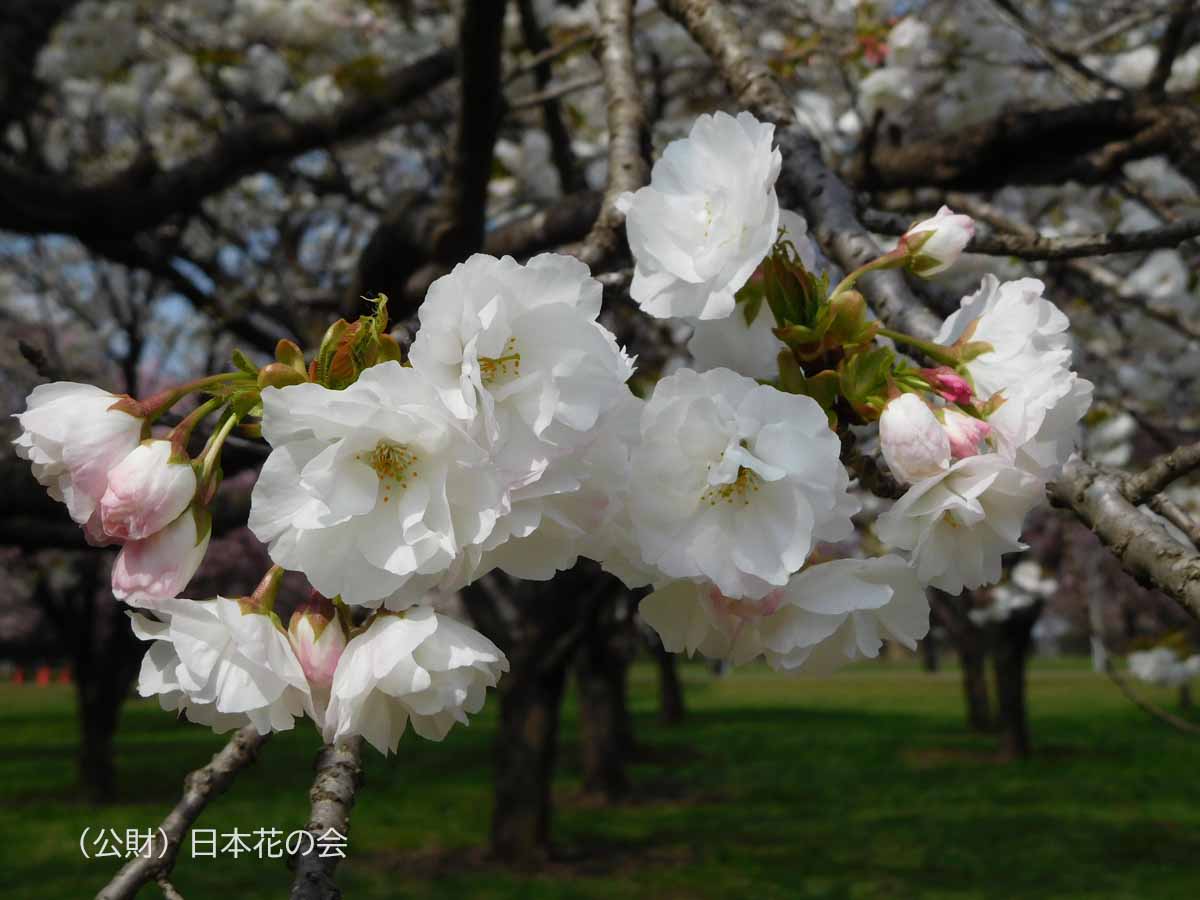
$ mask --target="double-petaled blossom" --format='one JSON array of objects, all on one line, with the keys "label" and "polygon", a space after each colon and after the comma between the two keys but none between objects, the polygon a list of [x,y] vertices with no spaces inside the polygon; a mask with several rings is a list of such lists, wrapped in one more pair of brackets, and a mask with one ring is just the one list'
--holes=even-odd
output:
[{"label": "double-petaled blossom", "polygon": [[[778,376],[777,356],[786,346],[774,333],[777,323],[769,305],[761,302],[752,318],[747,318],[745,306],[740,306],[729,316],[712,319],[698,319],[693,322],[693,331],[687,346],[699,372],[715,368],[727,368],[746,376],[761,380],[771,380]],[[813,273],[817,270],[817,255],[815,246],[807,234],[807,225],[803,217],[784,209],[780,214],[781,238],[792,242],[804,267]]]},{"label": "double-petaled blossom", "polygon": [[116,539],[134,541],[146,538],[165,527],[183,513],[196,495],[197,480],[189,457],[174,450],[169,440],[150,440],[142,443],[128,454],[108,475],[107,487],[100,501],[100,518],[104,534]]},{"label": "double-petaled blossom", "polygon": [[365,630],[351,639],[341,654],[333,680],[331,696],[325,717],[324,736],[329,743],[349,735],[360,735],[381,752],[394,752],[409,721],[420,736],[441,741],[455,723],[467,724],[467,716],[482,709],[487,689],[494,686],[509,666],[502,652],[483,635],[427,606],[415,606],[401,613],[378,613]]},{"label": "double-petaled blossom", "polygon": [[878,537],[890,546],[912,552],[920,581],[956,595],[964,588],[975,588],[998,581],[1001,576],[1001,557],[1005,553],[1025,548],[1019,540],[1025,515],[1043,499],[1043,482],[995,452],[960,459],[947,469],[914,484],[899,500],[876,521],[875,529]]},{"label": "double-petaled blossom", "polygon": [[176,597],[183,591],[203,560],[211,535],[211,515],[203,508],[192,505],[165,527],[140,540],[132,540],[125,543],[114,564],[112,572],[112,591],[116,598],[134,606],[158,608],[162,602]]},{"label": "double-petaled blossom", "polygon": [[760,597],[783,585],[804,563],[815,541],[839,541],[853,532],[850,517],[859,506],[848,490],[848,477],[839,460],[840,445],[821,407],[810,397],[787,394],[721,368],[699,374],[685,368],[660,381],[642,414],[640,441],[632,455],[630,513],[645,562],[672,578],[707,578],[729,597]]},{"label": "double-petaled blossom", "polygon": [[1043,297],[1044,286],[1039,280],[1029,278],[1001,283],[993,275],[986,275],[978,292],[963,299],[961,308],[947,319],[937,337],[938,343],[979,342],[982,351],[965,362],[981,401],[988,401],[998,394],[1002,401],[988,419],[998,449],[1011,460],[1043,478],[1051,478],[1074,448],[1077,424],[1091,404],[1093,385],[1070,370],[1071,354],[1066,333],[1069,323],[1065,315]]},{"label": "double-petaled blossom", "polygon": [[621,398],[634,367],[611,333],[596,321],[601,307],[602,287],[580,260],[557,254],[543,254],[522,265],[512,259],[476,254],[433,283],[419,312],[421,326],[410,353],[413,368],[432,385],[448,409],[461,420],[470,421],[478,415],[498,466],[517,486],[537,479],[549,459],[585,445],[599,416]]},{"label": "double-petaled blossom", "polygon": [[292,729],[295,718],[314,712],[304,672],[276,618],[238,600],[219,597],[204,602],[178,598],[165,601],[155,608],[156,619],[130,612],[135,635],[153,643],[143,660],[138,682],[138,693],[144,697],[157,695],[164,710],[180,710],[189,720],[211,726],[218,733],[249,724],[260,733]]},{"label": "double-petaled blossom", "polygon": [[974,222],[969,216],[954,213],[948,206],[942,206],[935,216],[917,223],[910,227],[900,239],[900,245],[909,251],[908,266],[914,273],[923,277],[930,277],[946,270],[954,264],[974,235]]},{"label": "double-petaled blossom", "polygon": [[68,382],[55,382],[36,387],[28,396],[26,412],[15,415],[23,431],[14,441],[17,455],[32,462],[33,474],[54,499],[65,503],[72,518],[79,524],[89,525],[89,535],[98,536],[98,524],[92,518],[106,491],[110,472],[137,447],[142,439],[145,422],[135,411],[130,398],[113,394],[91,385]]},{"label": "double-petaled blossom", "polygon": [[626,213],[627,236],[636,263],[630,293],[647,313],[660,317],[724,318],[734,311],[736,292],[744,285],[776,240],[779,221],[779,206],[774,186],[781,167],[781,153],[773,147],[774,127],[743,111],[736,117],[720,112],[698,117],[687,138],[670,143],[652,169],[650,185],[618,197],[617,207]]},{"label": "double-petaled blossom", "polygon": [[762,656],[773,669],[826,670],[857,658],[877,656],[885,636],[910,648],[929,631],[929,608],[925,593],[911,566],[898,556],[887,556],[874,559],[843,559],[812,566],[793,576],[787,585],[755,600],[729,597],[709,582],[677,581],[647,596],[638,608],[642,619],[659,633],[665,647],[672,652],[698,653],[738,665]]},{"label": "double-petaled blossom", "polygon": [[929,406],[917,394],[905,393],[890,401],[879,418],[880,449],[893,476],[902,483],[911,484],[936,475],[949,467],[951,460],[951,439]]},{"label": "double-petaled blossom", "polygon": [[378,606],[386,600],[401,608],[441,578],[466,547],[479,544],[490,535],[504,503],[504,488],[487,451],[444,406],[438,392],[414,370],[391,361],[366,369],[356,382],[341,392],[308,384],[263,389],[263,435],[273,447],[253,491],[249,525],[280,567],[303,572],[318,591],[356,605]]}]

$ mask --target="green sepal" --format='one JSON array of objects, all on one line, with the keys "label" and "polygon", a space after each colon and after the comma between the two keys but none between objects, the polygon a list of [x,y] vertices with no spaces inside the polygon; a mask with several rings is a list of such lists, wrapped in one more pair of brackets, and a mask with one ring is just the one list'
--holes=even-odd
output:
[{"label": "green sepal", "polygon": [[868,421],[877,419],[886,404],[890,379],[895,359],[893,351],[886,347],[879,347],[846,357],[838,366],[839,383],[842,394],[858,414]]},{"label": "green sepal", "polygon": [[232,352],[231,356],[233,364],[236,368],[252,376],[257,377],[259,370],[242,350],[235,348]]}]

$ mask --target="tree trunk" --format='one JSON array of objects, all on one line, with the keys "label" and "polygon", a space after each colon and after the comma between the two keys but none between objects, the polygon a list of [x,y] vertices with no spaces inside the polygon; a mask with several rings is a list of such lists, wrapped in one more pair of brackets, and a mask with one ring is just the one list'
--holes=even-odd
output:
[{"label": "tree trunk", "polygon": [[494,805],[491,829],[491,848],[494,856],[507,863],[523,863],[545,859],[550,849],[553,777],[556,760],[559,717],[566,672],[565,665],[554,666],[548,671],[540,671],[537,658],[510,660],[512,667],[500,683],[500,723],[495,746]]},{"label": "tree trunk", "polygon": [[[593,623],[577,655],[576,672],[579,690],[581,759],[584,792],[605,802],[616,802],[628,794],[629,784],[625,765],[633,744],[632,725],[627,703],[627,675],[631,657],[629,645],[631,619],[627,608],[620,611],[626,614],[620,620],[608,615]],[[623,597],[615,602],[624,608]]]},{"label": "tree trunk", "polygon": [[594,606],[611,586],[611,579],[592,564],[582,564],[548,582],[520,582],[494,572],[462,591],[463,600],[477,628],[498,645],[508,657],[510,668],[498,685],[500,720],[495,742],[494,802],[491,827],[491,853],[496,859],[509,864],[539,863],[551,853],[552,785],[557,756],[560,712],[567,668],[586,632],[586,622],[595,617]]},{"label": "tree trunk", "polygon": [[1026,666],[1032,642],[1032,630],[1041,612],[1042,602],[1038,601],[1030,607],[1014,611],[1005,621],[996,626],[997,638],[993,651],[994,668],[1001,738],[1001,752],[1004,758],[1011,760],[1028,759],[1031,749],[1026,700]]},{"label": "tree trunk", "polygon": [[674,725],[682,722],[685,715],[685,703],[682,683],[678,671],[678,663],[676,655],[666,650],[657,635],[649,635],[646,641],[651,650],[658,668],[659,678],[659,712],[658,717],[661,724]]},{"label": "tree trunk", "polygon": [[981,641],[960,648],[960,659],[969,730],[976,732],[991,732],[994,727],[985,668],[986,658]]},{"label": "tree trunk", "polygon": [[933,674],[939,670],[939,657],[937,643],[931,631],[920,641],[920,648],[923,670]]}]

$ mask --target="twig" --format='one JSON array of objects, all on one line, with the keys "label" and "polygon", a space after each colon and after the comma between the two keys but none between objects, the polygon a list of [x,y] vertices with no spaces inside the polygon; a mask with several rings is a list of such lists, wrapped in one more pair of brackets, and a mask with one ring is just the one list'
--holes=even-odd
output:
[{"label": "twig", "polygon": [[1159,493],[1176,480],[1200,468],[1200,442],[1179,447],[1172,451],[1156,458],[1139,473],[1126,479],[1123,493],[1131,503],[1138,504],[1145,502],[1155,494]]},{"label": "twig", "polygon": [[1119,89],[1120,85],[1083,63],[1077,55],[1061,48],[1047,38],[1042,30],[1028,20],[1011,0],[991,0],[1000,18],[1023,35],[1047,60],[1064,80],[1078,93],[1084,96],[1095,96],[1098,86],[1109,89]]},{"label": "twig", "polygon": [[147,855],[130,860],[96,896],[96,900],[131,900],[145,884],[159,879],[166,880],[173,868],[184,837],[192,825],[211,801],[225,790],[239,771],[255,761],[258,751],[271,735],[260,735],[251,725],[238,730],[229,741],[207,765],[190,773],[184,780],[184,791],[180,800],[163,821],[150,844]]},{"label": "twig", "polygon": [[[1033,233],[1029,236],[1012,234],[976,234],[966,248],[967,252],[1012,256],[1026,260],[1059,260],[1118,253],[1135,252],[1175,246],[1200,235],[1200,217],[1192,217],[1159,227],[1129,232],[1112,232],[1100,234],[1053,237]],[[900,215],[865,210],[862,214],[863,222],[873,230],[888,234],[902,234],[910,223]]]},{"label": "twig", "polygon": [[1200,549],[1200,524],[1165,494],[1155,494],[1148,502],[1148,506],[1182,532],[1196,549]]},{"label": "twig", "polygon": [[1112,663],[1108,662],[1105,667],[1106,674],[1128,699],[1148,714],[1181,733],[1192,735],[1200,735],[1200,726],[1179,717],[1167,711],[1136,694],[1123,678],[1117,672]]},{"label": "twig", "polygon": [[310,792],[311,814],[306,829],[314,838],[305,851],[289,861],[295,872],[288,900],[339,900],[341,893],[333,879],[339,856],[323,851],[323,837],[331,828],[344,838],[349,836],[349,820],[357,792],[362,782],[361,739],[356,736],[322,748],[317,755],[315,765],[317,773]]},{"label": "twig", "polygon": [[597,267],[615,252],[621,238],[619,230],[625,215],[615,208],[616,197],[627,191],[635,191],[647,181],[647,165],[643,153],[643,133],[645,126],[645,113],[639,88],[632,46],[632,0],[598,0],[600,60],[607,97],[608,149],[608,179],[601,214],[576,254],[591,267]]},{"label": "twig", "polygon": [[556,84],[552,84],[541,90],[513,99],[506,104],[506,109],[510,112],[517,111],[545,104],[576,92],[604,84],[603,76],[590,75]]},{"label": "twig", "polygon": [[[587,184],[572,147],[570,134],[563,117],[562,108],[556,97],[546,97],[541,101],[543,123],[551,148],[551,155],[558,172],[561,192],[565,194],[580,192],[586,190]],[[518,8],[523,38],[528,49],[536,53],[550,49],[549,40],[537,17],[533,0],[518,0]],[[538,89],[544,93],[551,83],[552,71],[550,59],[535,65],[534,74]]]}]

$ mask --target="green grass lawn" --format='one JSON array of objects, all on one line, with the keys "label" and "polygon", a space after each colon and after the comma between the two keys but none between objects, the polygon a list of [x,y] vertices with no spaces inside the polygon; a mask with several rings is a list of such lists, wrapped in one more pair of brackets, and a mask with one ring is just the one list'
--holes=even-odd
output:
[{"label": "green grass lawn", "polygon": [[[535,873],[514,873],[482,859],[490,809],[489,766],[495,706],[439,745],[406,734],[398,755],[386,760],[368,749],[367,781],[354,812],[349,855],[338,876],[348,900],[375,898],[926,898],[1195,898],[1200,896],[1200,740],[1176,734],[1129,704],[1109,682],[1079,667],[1058,664],[1034,670],[1030,700],[1036,758],[1027,764],[997,764],[992,739],[966,735],[956,672],[927,675],[903,665],[872,665],[823,679],[790,679],[752,668],[718,679],[699,666],[685,667],[690,715],[683,726],[668,729],[655,723],[653,672],[636,667],[632,695],[642,759],[633,767],[635,802],[599,810],[578,802],[574,708],[567,709],[555,831],[564,858]],[[176,801],[183,772],[205,762],[223,740],[140,701],[128,705],[118,743],[122,804],[91,808],[73,792],[75,732],[70,689],[0,686],[0,848],[8,898],[89,898],[115,870],[114,860],[83,860],[78,844],[83,828],[148,828]],[[275,738],[199,823],[222,832],[274,826],[288,832],[304,823],[316,735],[307,727]],[[287,892],[283,861],[248,858],[190,859],[185,850],[172,880],[188,900],[278,898]],[[1170,705],[1169,691],[1148,691],[1149,696]],[[138,896],[161,897],[154,885]]]}]

